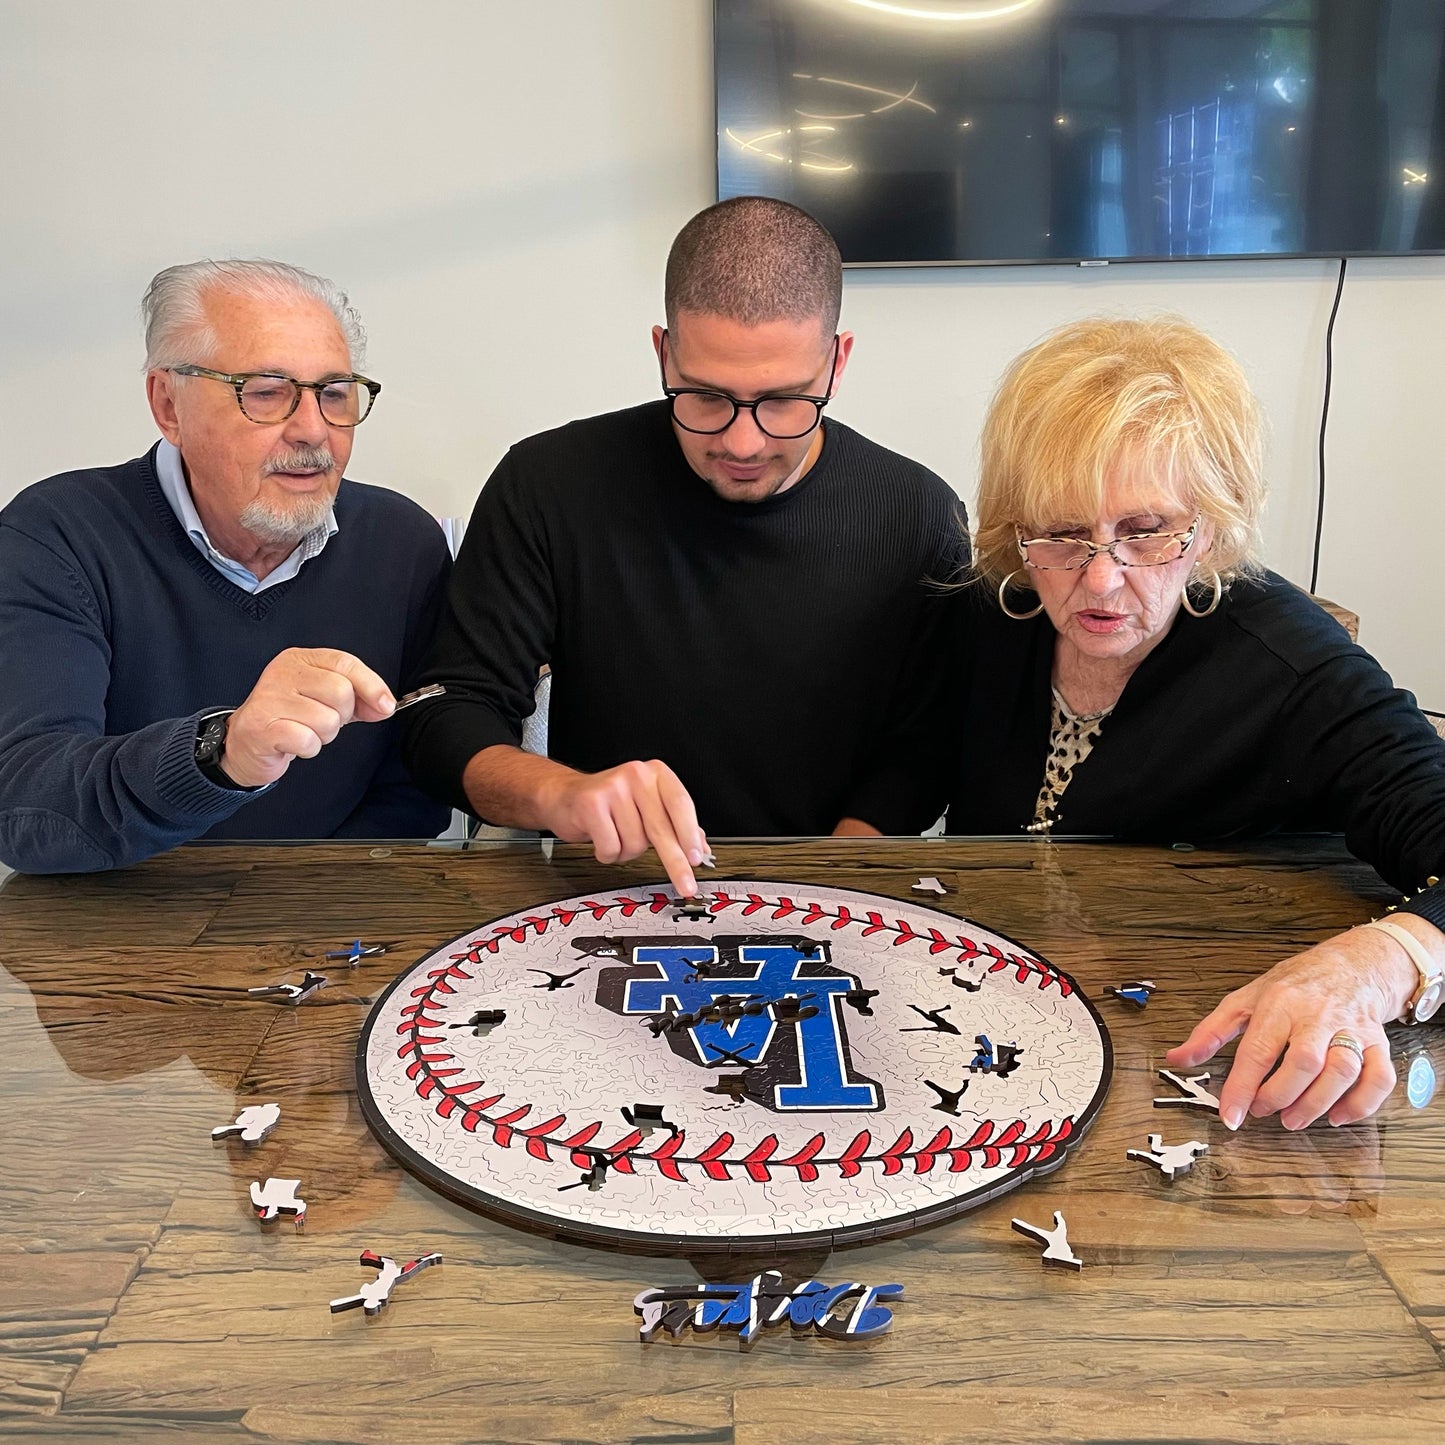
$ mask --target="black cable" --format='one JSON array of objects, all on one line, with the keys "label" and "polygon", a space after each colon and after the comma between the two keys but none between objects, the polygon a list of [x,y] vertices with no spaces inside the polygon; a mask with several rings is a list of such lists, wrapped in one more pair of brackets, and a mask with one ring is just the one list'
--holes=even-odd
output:
[{"label": "black cable", "polygon": [[1309,591],[1314,594],[1317,589],[1325,503],[1325,444],[1332,383],[1333,337],[1335,323],[1340,305],[1345,278],[1347,259],[1341,256],[1337,288],[1327,327],[1325,359],[1325,376],[1318,450],[1318,493],[1317,516]]}]

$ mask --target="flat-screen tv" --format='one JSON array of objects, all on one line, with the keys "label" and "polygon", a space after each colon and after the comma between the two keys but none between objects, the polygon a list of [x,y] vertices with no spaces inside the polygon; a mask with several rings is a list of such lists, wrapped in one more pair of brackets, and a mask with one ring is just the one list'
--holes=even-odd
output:
[{"label": "flat-screen tv", "polygon": [[1080,263],[1218,257],[1396,255],[1445,252],[1445,0],[750,0],[715,0],[718,195],[768,194],[796,202],[827,224],[851,264]]}]

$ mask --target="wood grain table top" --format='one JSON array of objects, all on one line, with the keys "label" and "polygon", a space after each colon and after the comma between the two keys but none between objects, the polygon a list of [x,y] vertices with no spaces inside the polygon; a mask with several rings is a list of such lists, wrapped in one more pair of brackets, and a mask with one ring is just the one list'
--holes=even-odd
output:
[{"label": "wood grain table top", "polygon": [[[1059,1170],[968,1213],[901,1238],[786,1261],[791,1274],[904,1284],[892,1333],[862,1344],[768,1331],[747,1351],[725,1333],[640,1344],[631,1299],[644,1287],[719,1277],[716,1263],[640,1255],[531,1234],[448,1201],[403,1171],[372,1138],[357,1106],[354,1050],[371,1002],[400,970],[453,936],[515,910],[589,890],[654,884],[656,864],[601,868],[584,849],[536,844],[191,846],[122,873],[72,878],[7,877],[0,897],[0,1440],[649,1442],[1034,1441],[1424,1442],[1445,1439],[1445,1095],[1416,1108],[1405,1096],[1404,1071],[1421,1056],[1445,1079],[1445,1029],[1392,1030],[1400,1087],[1373,1121],[1291,1134],[1269,1119],[1231,1134],[1210,1116],[1186,1116],[1212,1150],[1174,1184],[1124,1156],[1161,1126],[1152,1102],[1163,1055],[1225,991],[1307,944],[1380,911],[1390,892],[1334,840],[1290,840],[1241,852],[1179,851],[1072,842],[854,839],[719,845],[717,876],[782,878],[918,901],[911,884],[933,874],[952,891],[927,903],[1017,938],[1069,972],[1097,1003],[1114,1040],[1114,1083],[1096,1123]],[[376,1318],[327,1310],[366,1278],[356,1259],[367,1248],[401,1257],[439,1249],[446,1262],[410,1280]],[[265,1176],[300,1177],[310,1208],[304,1232],[258,1226],[247,1187]],[[1049,1271],[1008,1222],[1017,1213],[1042,1222],[1063,1209],[1083,1272]],[[287,1126],[253,1149],[211,1143],[209,1130],[262,1098],[280,1103]],[[332,985],[298,1009],[247,998],[246,987],[297,976],[304,967],[326,970]],[[350,970],[321,958],[359,935],[398,945]],[[1105,986],[1144,975],[1159,988],[1141,1013],[1103,996]],[[729,1279],[781,1262],[741,1260]]]}]

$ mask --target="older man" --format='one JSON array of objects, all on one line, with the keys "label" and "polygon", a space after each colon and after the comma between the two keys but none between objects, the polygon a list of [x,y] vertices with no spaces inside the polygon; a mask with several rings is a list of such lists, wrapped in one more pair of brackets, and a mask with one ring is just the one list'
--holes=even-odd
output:
[{"label": "older man", "polygon": [[[546,829],[569,841],[590,841],[603,862],[636,856],[652,844],[679,890],[692,893],[708,834],[820,834],[855,819],[886,831],[916,831],[928,823],[896,772],[892,731],[938,670],[927,643],[940,588],[965,559],[960,505],[940,478],[822,415],[846,369],[854,338],[837,332],[843,275],[833,238],[807,214],[781,201],[752,197],[728,200],[697,215],[675,239],[665,275],[666,326],[653,329],[665,400],[568,425],[515,445],[481,492],[449,592],[449,606],[424,678],[445,683],[448,694],[407,725],[407,758],[419,782],[496,823]],[[516,747],[541,663],[552,664],[548,759]]]},{"label": "older man", "polygon": [[435,835],[448,813],[412,788],[398,759],[394,694],[413,669],[432,628],[449,565],[442,532],[419,507],[391,491],[342,479],[354,433],[381,388],[356,373],[364,340],[358,316],[333,283],[279,262],[203,261],[160,272],[145,296],[148,400],[162,439],[144,456],[120,465],[59,475],[30,487],[0,513],[0,652],[7,680],[0,690],[0,859],[22,872],[72,872],[123,866],[190,839]]}]

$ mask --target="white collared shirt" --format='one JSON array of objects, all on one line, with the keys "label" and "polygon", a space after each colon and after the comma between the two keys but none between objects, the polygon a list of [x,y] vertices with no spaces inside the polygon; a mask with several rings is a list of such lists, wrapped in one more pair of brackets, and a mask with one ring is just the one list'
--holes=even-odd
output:
[{"label": "white collared shirt", "polygon": [[339,529],[333,508],[328,510],[326,520],[304,536],[290,554],[263,579],[259,579],[243,565],[219,552],[213,545],[197,512],[185,475],[180,452],[169,441],[161,439],[156,456],[156,465],[160,487],[168,503],[193,544],[220,573],[237,586],[253,595],[296,576],[303,564],[318,554]]}]

